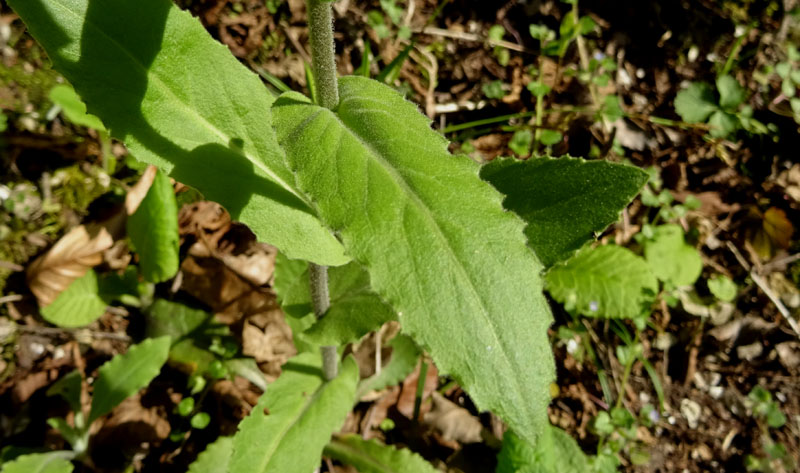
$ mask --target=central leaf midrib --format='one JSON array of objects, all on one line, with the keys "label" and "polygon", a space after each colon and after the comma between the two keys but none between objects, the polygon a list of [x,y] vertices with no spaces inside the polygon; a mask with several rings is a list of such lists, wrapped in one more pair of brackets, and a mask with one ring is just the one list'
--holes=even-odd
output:
[{"label": "central leaf midrib", "polygon": [[320,383],[315,390],[313,395],[307,398],[305,402],[301,405],[302,408],[294,415],[288,418],[289,422],[279,431],[275,441],[267,448],[265,458],[266,462],[262,464],[257,473],[263,472],[270,463],[279,447],[282,443],[286,435],[299,421],[306,413],[318,398],[321,397],[325,387],[330,384],[320,380]]},{"label": "central leaf midrib", "polygon": [[[134,65],[143,71],[144,75],[157,85],[159,89],[181,106],[185,113],[191,118],[217,136],[226,144],[230,142],[231,137],[211,123],[179,98],[161,79],[158,75],[152,74],[143,64],[112,36],[108,34],[100,27],[69,8],[58,0],[51,0],[52,2],[88,25],[104,37],[126,56],[130,59]],[[273,171],[259,160],[242,150],[241,154],[246,157],[248,161],[261,170],[272,180],[307,204],[308,204],[306,197],[287,184]]]},{"label": "central leaf midrib", "polygon": [[[362,138],[357,129],[350,127],[337,113],[330,113],[330,116],[340,123],[343,129],[348,131],[378,162],[394,179],[409,198],[413,201],[417,208],[421,209],[422,213],[435,230],[434,234],[448,251],[446,253],[451,261],[455,261],[454,267],[456,267],[460,277],[468,282],[468,289],[478,301],[481,315],[487,323],[495,340],[503,349],[501,351],[508,367],[514,366],[508,354],[507,345],[502,338],[498,336],[494,322],[491,317],[485,303],[474,282],[453,249],[435,217],[419,196],[413,190],[412,186],[407,182],[398,169],[385,159],[372,145]],[[524,393],[519,377],[511,376],[517,386],[520,396]],[[349,100],[344,98],[340,101],[339,108]]]},{"label": "central leaf midrib", "polygon": [[[349,452],[353,456],[360,459],[370,465],[377,471],[388,473],[400,473],[391,466],[384,463],[370,452],[364,450],[360,450],[340,439],[335,439],[330,443],[341,450]],[[386,448],[392,448],[387,445]]]}]

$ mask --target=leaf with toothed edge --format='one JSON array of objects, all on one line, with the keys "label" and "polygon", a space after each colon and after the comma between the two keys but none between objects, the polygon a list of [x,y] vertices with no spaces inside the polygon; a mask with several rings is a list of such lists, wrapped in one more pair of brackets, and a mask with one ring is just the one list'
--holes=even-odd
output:
[{"label": "leaf with toothed edge", "polygon": [[632,166],[600,160],[589,161],[566,156],[559,158],[532,158],[524,161],[512,158],[495,159],[481,168],[481,176],[506,196],[503,203],[504,207],[518,214],[528,224],[525,230],[530,245],[545,266],[549,267],[570,257],[587,242],[594,240],[596,233],[601,232],[619,219],[620,212],[631,202],[647,181],[647,174],[640,169]]},{"label": "leaf with toothed edge", "polygon": [[318,215],[340,238],[349,254],[369,272],[371,288],[395,309],[405,332],[429,349],[438,367],[458,380],[481,409],[494,411],[533,443],[546,422],[546,406],[550,403],[549,384],[554,378],[554,366],[546,331],[552,319],[542,292],[541,265],[526,244],[522,221],[502,208],[501,195],[478,177],[478,165],[465,157],[454,157],[448,152],[446,140],[430,128],[430,121],[393,89],[364,77],[343,77],[339,81],[340,102],[334,112],[314,105],[298,93],[286,93],[273,106],[273,122],[300,189],[313,199]]}]

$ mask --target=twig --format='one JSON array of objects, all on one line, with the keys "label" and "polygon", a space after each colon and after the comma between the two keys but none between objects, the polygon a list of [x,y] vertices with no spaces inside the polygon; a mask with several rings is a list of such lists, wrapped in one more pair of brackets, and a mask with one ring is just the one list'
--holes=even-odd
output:
[{"label": "twig", "polygon": [[777,269],[783,266],[788,265],[800,259],[800,253],[795,253],[795,254],[773,260],[763,266],[764,272],[768,274]]},{"label": "twig", "polygon": [[24,296],[17,294],[12,294],[6,296],[0,297],[0,304],[8,303],[11,302],[15,302],[23,300]]},{"label": "twig", "polygon": [[0,268],[7,269],[8,269],[15,272],[20,272],[24,270],[24,267],[22,266],[9,261],[1,260],[0,261]]},{"label": "twig", "polygon": [[518,52],[532,53],[529,49],[514,43],[502,40],[493,40],[476,34],[464,32],[452,31],[445,29],[433,27],[414,28],[412,31],[417,34],[424,34],[449,38],[464,41],[486,43],[491,46],[498,46]]},{"label": "twig", "polygon": [[82,334],[87,334],[92,338],[98,339],[101,338],[116,340],[131,343],[131,337],[123,333],[104,332],[85,329],[66,329],[51,327],[44,327],[21,325],[17,325],[17,330],[38,335],[54,337],[64,335],[68,335],[74,339],[80,339]]},{"label": "twig", "polygon": [[765,281],[756,271],[752,270],[750,266],[733,243],[728,240],[727,245],[741,265],[749,272],[750,276],[753,281],[776,307],[779,312],[788,323],[797,336],[800,337],[800,326],[796,320],[792,317],[790,312],[785,306],[780,299],[772,290]]}]

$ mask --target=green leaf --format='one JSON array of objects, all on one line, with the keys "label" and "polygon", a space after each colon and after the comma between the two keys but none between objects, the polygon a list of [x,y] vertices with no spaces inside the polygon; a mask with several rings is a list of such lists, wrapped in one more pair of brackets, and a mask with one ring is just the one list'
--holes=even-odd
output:
[{"label": "green leaf", "polygon": [[66,419],[60,417],[56,417],[47,419],[47,424],[58,431],[61,435],[72,447],[74,451],[84,451],[86,446],[88,446],[89,431],[73,427],[67,423]]},{"label": "green leaf", "polygon": [[712,114],[708,122],[711,127],[712,127],[709,133],[713,138],[725,138],[736,132],[740,127],[740,121],[736,116],[720,110],[718,110]]},{"label": "green leaf", "polygon": [[247,357],[249,358],[237,358],[226,360],[223,363],[226,370],[231,373],[246,379],[263,391],[267,390],[268,381],[265,375],[259,368],[255,359]]},{"label": "green leaf", "polygon": [[108,413],[121,402],[147,385],[158,375],[163,364],[167,361],[170,345],[170,337],[161,337],[153,339],[148,339],[136,345],[130,347],[127,353],[118,355],[100,367],[98,377],[93,386],[93,392],[91,409],[88,424]]},{"label": "green leaf", "polygon": [[724,275],[718,275],[709,279],[707,283],[710,292],[718,299],[725,302],[731,302],[736,298],[738,291],[738,286],[728,277]]},{"label": "green leaf", "polygon": [[273,109],[276,129],[302,189],[316,200],[321,217],[340,237],[348,251],[370,274],[372,289],[395,309],[405,332],[429,349],[439,369],[454,376],[481,409],[492,410],[532,441],[546,421],[545,408],[550,403],[549,386],[555,374],[547,334],[552,316],[541,292],[540,265],[525,243],[521,221],[501,208],[500,195],[478,178],[478,165],[466,157],[450,156],[445,138],[430,129],[430,121],[391,88],[365,78],[347,77],[340,79],[340,104],[334,112],[313,105],[297,93],[281,96]]},{"label": "green leaf", "polygon": [[487,98],[492,99],[499,99],[503,98],[506,94],[503,88],[503,82],[499,80],[496,80],[489,82],[482,85],[482,91]]},{"label": "green leaf", "polygon": [[196,19],[170,2],[161,0],[117,1],[112,3],[87,0],[10,0],[10,4],[48,54],[56,69],[66,77],[86,103],[90,112],[101,118],[114,136],[124,141],[131,153],[139,159],[158,166],[177,180],[200,190],[206,198],[222,203],[234,219],[247,223],[260,239],[271,243],[294,257],[334,266],[348,262],[341,246],[330,232],[323,228],[313,214],[310,204],[294,186],[294,180],[270,126],[270,107],[274,99],[256,76],[235,59],[226,47],[213,39]]},{"label": "green leaf", "polygon": [[208,413],[204,412],[200,412],[191,417],[190,424],[192,428],[200,430],[205,429],[208,425],[210,421],[210,417]]},{"label": "green leaf", "polygon": [[715,99],[714,92],[710,84],[699,82],[692,82],[687,89],[679,91],[674,102],[676,111],[681,117],[683,121],[690,123],[700,123],[705,122],[712,113],[718,109],[717,104]]},{"label": "green leaf", "polygon": [[88,325],[103,315],[108,304],[109,300],[101,295],[97,273],[90,269],[85,275],[74,281],[50,304],[40,310],[42,317],[49,322],[62,327],[78,327]]},{"label": "green leaf", "polygon": [[703,263],[701,257],[695,248],[685,243],[683,230],[678,224],[669,224],[656,227],[653,231],[653,237],[645,242],[644,251],[646,259],[655,275],[658,279],[675,287],[693,285],[702,272]]},{"label": "green leaf", "polygon": [[330,307],[325,316],[304,332],[308,340],[319,345],[344,345],[358,340],[366,334],[379,328],[388,321],[398,320],[394,310],[381,299],[370,287],[369,275],[358,263],[354,262],[344,266],[328,268],[329,280]]},{"label": "green leaf", "polygon": [[105,127],[98,117],[86,113],[86,106],[72,87],[66,84],[59,84],[52,88],[49,94],[50,100],[61,108],[63,113],[68,120],[76,125],[91,128],[96,130],[105,131]]},{"label": "green leaf", "polygon": [[283,365],[281,376],[270,385],[248,417],[241,422],[233,441],[233,451],[229,471],[255,473],[279,472],[284,473],[308,473],[318,466],[324,446],[329,442],[332,433],[340,428],[353,404],[358,374],[358,368],[353,358],[349,356],[341,366],[337,378],[325,383],[320,372],[321,358],[318,353],[304,353],[293,358]]},{"label": "green leaf", "polygon": [[353,466],[361,473],[438,473],[439,471],[417,454],[405,448],[397,448],[385,445],[375,440],[365,440],[354,434],[334,437],[324,450],[325,455],[346,464]]},{"label": "green leaf", "polygon": [[523,161],[511,159],[497,159],[485,165],[480,172],[482,177],[507,196],[503,203],[504,207],[518,214],[528,223],[525,233],[528,237],[529,244],[546,267],[567,259],[587,242],[593,240],[595,233],[600,232],[617,220],[622,209],[629,204],[647,181],[647,173],[635,167],[602,161],[592,161],[566,157],[562,158],[540,158]]},{"label": "green leaf", "polygon": [[729,110],[734,110],[746,100],[747,96],[746,90],[742,87],[736,79],[728,75],[721,75],[716,81],[717,89],[720,95],[719,105],[724,109]]},{"label": "green leaf", "polygon": [[658,283],[646,261],[626,248],[613,245],[608,245],[595,248],[587,248],[563,264],[552,267],[546,276],[547,288],[554,299],[564,304],[567,309],[589,317],[633,319],[642,314],[653,301],[658,291]]},{"label": "green leaf", "polygon": [[128,218],[127,231],[135,250],[139,256],[141,273],[146,281],[157,283],[168,280],[176,274],[179,266],[179,257],[178,210],[173,188],[168,177],[164,173],[159,171],[156,175],[151,187],[135,213]]},{"label": "green leaf", "polygon": [[505,433],[503,437],[502,449],[498,455],[498,465],[495,473],[584,473],[588,471],[587,458],[575,440],[564,431],[554,426],[549,426],[539,442],[534,447],[510,430]]},{"label": "green leaf", "polygon": [[391,357],[386,365],[382,367],[381,372],[361,381],[358,387],[356,398],[359,399],[368,392],[382,389],[386,387],[396,385],[406,378],[415,368],[421,354],[420,350],[411,338],[405,335],[399,334],[391,340],[389,344],[393,349]]},{"label": "green leaf", "polygon": [[221,436],[215,441],[207,446],[205,450],[199,454],[196,460],[189,466],[188,473],[223,473],[228,471],[228,467],[233,449],[233,437]]},{"label": "green leaf", "polygon": [[540,141],[545,145],[550,146],[558,143],[562,140],[563,136],[559,131],[553,130],[545,129],[541,131]]},{"label": "green leaf", "polygon": [[766,414],[766,418],[768,426],[772,428],[779,428],[786,424],[787,420],[786,416],[782,413],[779,407],[776,403],[770,403],[767,409]]},{"label": "green leaf", "polygon": [[10,462],[3,464],[0,473],[71,473],[73,470],[73,466],[70,460],[74,457],[74,453],[70,451],[54,451],[45,453],[38,453],[23,455]]},{"label": "green leaf", "polygon": [[82,378],[79,370],[74,370],[61,378],[48,388],[47,395],[52,396],[59,395],[67,401],[72,411],[76,413],[81,412],[81,402]]},{"label": "green leaf", "polygon": [[522,130],[515,132],[508,146],[513,151],[519,156],[524,157],[530,154],[531,145],[533,140],[533,135],[531,130],[526,129]]},{"label": "green leaf", "polygon": [[286,321],[292,331],[294,344],[299,353],[310,351],[318,351],[319,346],[309,341],[305,338],[304,332],[317,321],[312,309],[309,288],[308,265],[305,261],[287,259],[282,253],[278,253],[275,261],[274,286],[278,300],[286,316]]},{"label": "green leaf", "polygon": [[169,362],[179,365],[190,373],[204,373],[217,358],[215,354],[208,350],[214,339],[218,339],[229,335],[229,329],[215,320],[212,314],[202,310],[189,307],[183,304],[163,299],[157,299],[145,310],[146,322],[146,335],[151,338],[163,336],[171,336],[173,343],[169,352]]},{"label": "green leaf", "polygon": [[[304,331],[304,339],[317,345],[344,345],[358,340],[369,332],[377,329],[386,322],[397,319],[395,312],[370,287],[369,274],[357,263],[353,262],[344,266],[328,268],[330,303],[330,307],[324,317],[314,323],[311,327]],[[312,311],[310,294],[308,287],[309,276],[307,266],[305,272],[295,276],[298,283],[293,286],[289,295],[293,302],[284,305],[285,310],[297,317],[301,317]]]},{"label": "green leaf", "polygon": [[180,303],[158,298],[146,309],[146,335],[151,338],[169,336],[176,340],[186,336],[208,323],[213,316],[207,312],[199,309],[192,308]]}]

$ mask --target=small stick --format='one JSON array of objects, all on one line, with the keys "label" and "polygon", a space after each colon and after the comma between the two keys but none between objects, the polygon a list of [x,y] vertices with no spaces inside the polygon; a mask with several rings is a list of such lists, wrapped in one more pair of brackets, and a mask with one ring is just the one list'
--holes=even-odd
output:
[{"label": "small stick", "polygon": [[800,337],[800,326],[796,320],[792,317],[790,312],[785,306],[780,299],[772,290],[761,276],[751,269],[751,265],[746,261],[735,245],[728,240],[727,245],[738,261],[749,273],[752,280],[764,293],[776,307],[779,312],[788,323],[795,333]]}]

